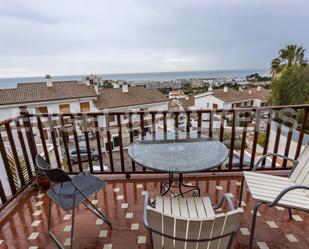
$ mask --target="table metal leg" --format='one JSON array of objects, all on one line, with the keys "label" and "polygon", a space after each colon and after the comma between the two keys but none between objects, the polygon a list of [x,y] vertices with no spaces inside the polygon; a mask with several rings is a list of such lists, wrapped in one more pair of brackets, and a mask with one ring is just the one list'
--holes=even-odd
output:
[{"label": "table metal leg", "polygon": [[[175,197],[180,196],[184,197],[185,194],[192,192],[193,196],[200,196],[200,190],[198,186],[194,186],[185,184],[183,180],[183,174],[179,174],[178,180],[174,178],[174,176],[172,172],[171,174],[170,172],[168,181],[162,181],[160,185],[160,188],[161,196],[163,196],[167,194],[169,192]],[[180,193],[176,193],[172,190],[174,189],[178,189]],[[184,191],[184,188],[189,188],[189,190]],[[174,183],[177,182],[177,184]]]},{"label": "table metal leg", "polygon": [[[198,186],[194,186],[185,184],[183,181],[183,174],[179,174],[179,188],[180,194],[183,198],[185,196],[183,195],[190,192],[194,192],[192,194],[194,197],[199,196],[200,196],[200,190]],[[183,191],[183,187],[187,188],[191,188],[190,189],[184,192]]]}]

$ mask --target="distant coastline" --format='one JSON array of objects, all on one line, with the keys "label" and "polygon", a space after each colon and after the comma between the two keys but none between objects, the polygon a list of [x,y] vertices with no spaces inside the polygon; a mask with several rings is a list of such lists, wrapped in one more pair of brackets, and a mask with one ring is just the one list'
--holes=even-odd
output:
[{"label": "distant coastline", "polygon": [[[248,69],[244,70],[225,70],[203,71],[193,71],[171,72],[143,73],[116,74],[99,74],[105,80],[115,80],[138,81],[169,81],[179,79],[202,78],[222,78],[227,77],[234,78],[238,77],[242,78],[248,75],[255,73],[259,73],[260,75],[264,75],[267,73],[267,69]],[[44,75],[41,77],[29,77],[7,78],[0,78],[0,88],[12,88],[16,87],[17,83],[43,82],[45,81]],[[53,80],[57,81],[68,80],[81,80],[84,75],[52,76]]]}]

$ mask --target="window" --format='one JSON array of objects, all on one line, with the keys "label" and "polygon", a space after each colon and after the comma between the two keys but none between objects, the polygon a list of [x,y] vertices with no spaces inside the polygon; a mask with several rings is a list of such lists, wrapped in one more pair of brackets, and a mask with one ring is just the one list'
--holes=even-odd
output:
[{"label": "window", "polygon": [[45,106],[41,107],[39,107],[35,108],[36,113],[48,113],[48,108]]},{"label": "window", "polygon": [[[119,136],[113,136],[111,142],[111,144],[112,148],[110,149],[114,150],[115,148],[120,146],[120,140]],[[105,144],[106,151],[110,150],[109,149],[109,144],[107,141]]]},{"label": "window", "polygon": [[90,110],[90,106],[89,102],[81,102],[80,104],[80,108],[81,112],[89,112]]},{"label": "window", "polygon": [[207,107],[208,108],[209,108],[209,104],[208,101],[206,105]]},{"label": "window", "polygon": [[115,122],[115,115],[108,115],[109,119],[109,122]]},{"label": "window", "polygon": [[213,109],[218,109],[218,104],[213,104]]},{"label": "window", "polygon": [[69,113],[70,111],[70,104],[63,104],[59,105],[60,114],[61,113]]},{"label": "window", "polygon": [[114,138],[113,136],[113,143],[114,147],[119,147],[120,143],[119,136],[115,136]]}]

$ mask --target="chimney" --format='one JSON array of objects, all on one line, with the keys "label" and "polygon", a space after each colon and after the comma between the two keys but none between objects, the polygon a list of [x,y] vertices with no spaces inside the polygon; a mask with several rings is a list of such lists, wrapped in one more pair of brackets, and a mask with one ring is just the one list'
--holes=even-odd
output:
[{"label": "chimney", "polygon": [[99,89],[97,85],[95,85],[93,86],[96,93],[97,94],[99,94]]},{"label": "chimney", "polygon": [[251,95],[252,94],[252,90],[251,89],[247,92]]},{"label": "chimney", "polygon": [[128,91],[128,86],[125,82],[122,86],[122,91],[123,93],[127,93]]},{"label": "chimney", "polygon": [[51,77],[48,73],[45,77],[46,81],[47,88],[48,87],[53,87],[53,85]]},{"label": "chimney", "polygon": [[228,92],[228,87],[226,85],[223,89],[223,92],[226,92],[224,93]]},{"label": "chimney", "polygon": [[239,90],[239,91],[243,91],[243,89],[240,85]]},{"label": "chimney", "polygon": [[257,90],[259,93],[262,89],[262,87],[261,86],[257,86]]}]

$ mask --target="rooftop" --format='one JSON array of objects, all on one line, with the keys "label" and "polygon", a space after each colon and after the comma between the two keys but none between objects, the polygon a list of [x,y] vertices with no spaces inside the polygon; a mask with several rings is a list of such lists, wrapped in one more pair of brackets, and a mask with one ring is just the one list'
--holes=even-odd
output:
[{"label": "rooftop", "polygon": [[78,81],[55,81],[57,82],[52,82],[53,86],[47,86],[46,82],[36,83],[19,83],[16,88],[10,89],[0,89],[0,105],[23,104],[34,102],[49,101],[61,100],[79,98],[96,97],[97,95],[93,87],[85,84],[78,83]]},{"label": "rooftop", "polygon": [[143,87],[129,87],[127,92],[123,92],[122,88],[100,89],[99,94],[96,104],[97,109],[110,109],[115,108],[132,106],[139,105],[157,103],[162,102],[166,102],[169,100],[161,92],[155,89],[147,89]]},{"label": "rooftop", "polygon": [[256,87],[252,87],[248,89],[245,89],[246,92],[254,98],[264,101],[266,101],[271,95],[271,91],[262,87],[259,88],[259,91]]},{"label": "rooftop", "polygon": [[224,90],[224,88],[216,89],[197,95],[198,96],[212,95],[226,102],[240,101],[243,100],[259,99],[265,101],[270,95],[270,91],[262,87],[261,86],[259,90],[256,89],[258,88],[251,88],[243,90],[236,90],[232,88],[227,88],[227,91]]}]

